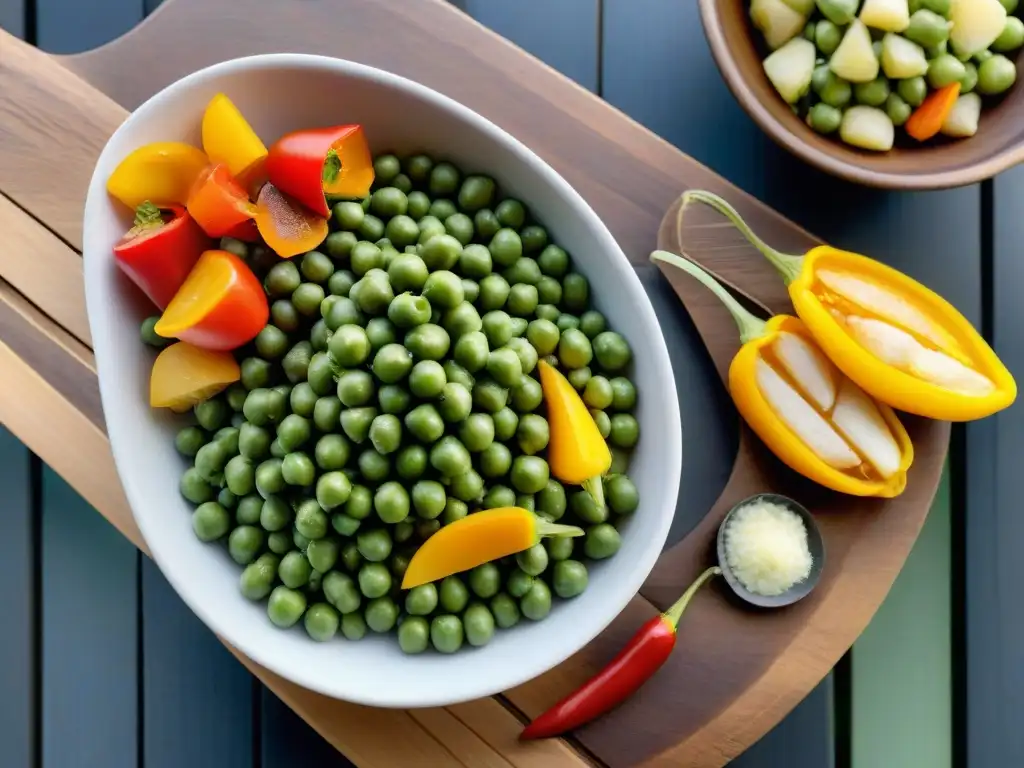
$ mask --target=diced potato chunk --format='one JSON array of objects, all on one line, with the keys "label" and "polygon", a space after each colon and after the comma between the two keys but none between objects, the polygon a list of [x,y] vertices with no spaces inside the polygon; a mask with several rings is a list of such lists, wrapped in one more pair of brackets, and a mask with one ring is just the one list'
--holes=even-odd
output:
[{"label": "diced potato chunk", "polygon": [[904,79],[924,75],[928,69],[928,61],[924,50],[921,46],[894,33],[887,33],[883,39],[882,44],[881,66],[886,76],[892,79]]},{"label": "diced potato chunk", "polygon": [[846,32],[842,40],[830,59],[829,67],[836,75],[850,82],[856,83],[873,81],[879,74],[879,62],[875,55],[869,30],[860,20],[854,20]]},{"label": "diced potato chunk", "polygon": [[895,129],[892,121],[885,112],[877,108],[859,105],[850,108],[844,114],[840,129],[840,137],[846,143],[860,148],[877,151],[887,151],[892,148],[894,141]]},{"label": "diced potato chunk", "polygon": [[781,0],[751,0],[750,15],[753,25],[761,31],[769,48],[773,50],[778,49],[787,42],[801,33],[806,22],[806,16],[798,12]]},{"label": "diced potato chunk", "polygon": [[860,20],[867,26],[890,32],[900,32],[907,28],[910,22],[909,0],[865,0],[860,15]]},{"label": "diced potato chunk", "polygon": [[945,135],[956,138],[973,136],[977,133],[982,107],[982,101],[979,95],[973,92],[960,96],[948,114],[940,130]]},{"label": "diced potato chunk", "polygon": [[764,70],[772,84],[787,103],[795,103],[806,93],[810,85],[815,63],[815,45],[802,37],[793,39],[767,57],[763,63]]},{"label": "diced potato chunk", "polygon": [[950,41],[955,53],[965,56],[972,55],[988,48],[1002,32],[1006,22],[1007,12],[1000,0],[952,0],[949,16],[952,26],[950,33]]}]

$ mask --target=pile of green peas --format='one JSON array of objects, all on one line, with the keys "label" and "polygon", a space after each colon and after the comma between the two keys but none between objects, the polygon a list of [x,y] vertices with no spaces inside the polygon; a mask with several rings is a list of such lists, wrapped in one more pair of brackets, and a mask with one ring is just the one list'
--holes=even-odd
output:
[{"label": "pile of green peas", "polygon": [[[858,0],[817,0],[818,11],[806,25],[803,36],[816,44],[819,57],[812,81],[811,93],[796,108],[814,130],[825,135],[838,131],[845,108],[858,104],[883,109],[896,127],[902,126],[931,91],[959,81],[961,94],[976,92],[983,96],[997,96],[1008,90],[1018,78],[1015,63],[1007,55],[1018,51],[1024,43],[1024,24],[1018,16],[1008,15],[1003,32],[990,48],[966,57],[959,57],[948,47],[950,28],[948,19],[952,0],[909,0],[910,26],[898,34],[922,47],[928,62],[928,69],[924,75],[900,79],[888,79],[882,71],[874,81],[852,84],[835,75],[828,67],[828,60],[839,46],[848,23],[856,16]],[[875,56],[881,60],[883,32],[871,28]],[[1018,9],[1019,0],[1000,0],[1009,15]]]},{"label": "pile of green peas", "polygon": [[[176,449],[191,461],[180,481],[180,492],[193,505],[193,532],[204,542],[225,541],[230,557],[241,567],[240,590],[250,601],[266,600],[269,620],[284,629],[302,622],[312,640],[360,639],[368,633],[396,632],[399,647],[410,655],[432,648],[444,654],[489,642],[496,630],[547,617],[554,598],[571,599],[587,589],[588,561],[608,559],[620,549],[619,524],[639,507],[638,489],[624,472],[639,437],[629,345],[590,304],[589,282],[520,201],[500,195],[494,180],[418,154],[405,159],[388,154],[375,157],[375,189],[363,202],[341,201],[333,204],[331,232],[319,248],[293,260],[281,260],[264,246],[225,238],[220,245],[246,260],[264,285],[270,301],[270,322],[249,345],[239,351],[241,381],[194,408],[194,422],[177,433]],[[582,526],[585,537],[551,539],[509,558],[406,591],[399,586],[415,550],[437,530],[480,509],[520,505],[546,518]],[[615,459],[604,484],[607,509],[579,487],[566,487],[551,477],[545,456],[550,431],[535,369],[541,357],[564,372],[587,404]],[[141,327],[142,341],[161,345],[149,318]]]}]

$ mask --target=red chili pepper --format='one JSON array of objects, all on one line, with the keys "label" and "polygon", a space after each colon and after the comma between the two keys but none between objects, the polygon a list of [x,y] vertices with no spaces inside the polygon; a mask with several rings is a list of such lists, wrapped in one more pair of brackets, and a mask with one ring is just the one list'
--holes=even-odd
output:
[{"label": "red chili pepper", "polygon": [[169,204],[163,210],[147,200],[137,208],[134,224],[113,249],[116,261],[122,270],[150,299],[161,310],[165,309],[183,283],[203,252],[211,247],[211,241],[183,207]]},{"label": "red chili pepper", "polygon": [[367,196],[374,177],[371,155],[361,126],[355,124],[292,132],[279,139],[269,150],[264,169],[271,183],[284,193],[319,215],[329,217],[330,211],[325,195],[352,198],[362,198]]},{"label": "red chili pepper", "polygon": [[577,728],[613,709],[627,699],[649,679],[667,660],[676,643],[678,622],[694,594],[708,580],[722,571],[716,565],[702,573],[683,595],[668,611],[646,622],[609,664],[580,688],[556,704],[529,724],[520,735],[520,739],[527,740],[558,736]]}]

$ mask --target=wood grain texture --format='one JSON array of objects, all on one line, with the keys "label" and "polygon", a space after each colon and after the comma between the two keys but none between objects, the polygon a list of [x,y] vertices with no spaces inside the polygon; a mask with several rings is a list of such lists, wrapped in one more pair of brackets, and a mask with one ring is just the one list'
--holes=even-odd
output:
[{"label": "wood grain texture", "polygon": [[[807,235],[609,107],[478,25],[441,4],[425,1],[415,6],[395,0],[283,3],[266,0],[219,1],[173,0],[119,42],[69,62],[127,106],[196,66],[233,55],[280,48],[285,29],[303,50],[344,55],[415,77],[467,103],[534,147],[572,182],[602,216],[634,262],[646,261],[663,213],[685,185],[710,188],[730,197],[759,229],[785,248],[807,245]],[[880,551],[836,544],[831,556],[858,577],[826,582],[816,600],[796,610],[758,620],[729,606],[719,592],[707,591],[696,600],[681,645],[666,671],[621,711],[578,734],[583,744],[611,765],[632,765],[651,758],[653,764],[722,765],[779,720],[826,672],[870,617],[902,562],[923,515],[911,515],[892,524],[866,526],[874,537],[893,540]],[[3,39],[0,44],[0,85],[15,88],[36,109],[49,110],[55,102],[58,116],[93,109],[91,92],[64,72],[30,64],[32,54]],[[634,629],[657,609],[638,598],[601,638],[553,673],[508,695],[518,708],[532,715],[611,656]],[[6,146],[0,144],[0,189],[48,224],[51,217],[73,235],[77,189],[68,191],[62,209],[40,183],[19,181],[35,160],[12,161]],[[720,506],[663,562],[644,590],[660,606],[671,600],[707,557],[709,534],[722,510]],[[777,280],[751,267],[750,253],[711,228],[703,232],[717,272],[776,308],[784,295]],[[360,763],[349,740],[367,727],[367,711],[347,712],[344,737],[338,735],[340,707],[273,681],[282,697]],[[404,713],[372,713],[373,726],[426,733]],[[124,65],[126,61],[144,61],[161,48],[161,71]],[[427,37],[444,46],[445,56],[424,56],[418,42]],[[69,123],[87,132],[96,129],[95,117]],[[85,151],[68,160],[91,169],[91,156]],[[124,118],[100,101],[99,112],[109,112],[106,125]],[[403,730],[390,746],[403,747],[414,741]],[[720,361],[725,337],[717,337],[712,353]],[[186,35],[192,46],[167,45],[177,35]],[[722,636],[737,637],[727,654]],[[835,520],[840,537],[851,523]],[[81,145],[102,144],[102,139],[90,136]],[[33,87],[48,97],[28,99]],[[58,83],[28,85],[41,77]],[[22,114],[12,121],[28,130]],[[391,46],[373,43],[386,34]],[[343,10],[347,24],[334,23]],[[16,164],[22,173],[7,175]]]},{"label": "wood grain texture", "polygon": [[771,138],[803,160],[832,174],[866,185],[905,190],[937,189],[972,184],[991,177],[1024,161],[1024,132],[1021,127],[1024,114],[1024,93],[1017,87],[995,106],[986,108],[977,136],[961,141],[934,141],[921,147],[898,131],[899,137],[895,149],[884,153],[862,151],[815,132],[796,116],[780,97],[764,74],[762,63],[763,54],[756,43],[748,15],[749,3],[744,0],[699,0],[702,19],[713,54],[731,91],[751,116]]}]

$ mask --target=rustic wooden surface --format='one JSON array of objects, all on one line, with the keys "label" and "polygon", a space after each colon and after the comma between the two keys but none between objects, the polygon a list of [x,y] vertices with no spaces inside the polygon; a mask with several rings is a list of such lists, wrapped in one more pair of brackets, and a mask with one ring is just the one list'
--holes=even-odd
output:
[{"label": "rustic wooden surface", "polygon": [[[686,184],[723,191],[740,206],[756,226],[792,249],[810,243],[808,236],[600,102],[471,21],[440,4],[423,3],[419,12],[400,2],[309,2],[307,16],[289,18],[270,0],[218,4],[175,0],[119,43],[66,62],[127,106],[194,67],[218,59],[274,47],[264,36],[292,25],[304,51],[337,53],[411,75],[469,104],[537,149],[589,199],[635,262],[644,262],[662,213]],[[888,544],[869,553],[854,546],[839,555],[847,570],[861,574],[852,603],[839,578],[803,609],[807,619],[795,611],[755,623],[715,595],[697,601],[694,619],[668,672],[612,718],[579,734],[580,743],[608,765],[635,764],[649,758],[667,764],[719,765],[765,732],[819,680],[867,622],[905,557],[927,506],[891,529],[879,519],[871,530]],[[3,422],[52,464],[101,511],[126,527],[131,524],[106,452],[84,317],[74,318],[60,296],[80,296],[80,271],[60,270],[55,265],[46,282],[39,271],[9,275],[17,290],[3,292],[0,307],[5,381],[22,383],[39,410],[4,402]],[[42,242],[68,264],[80,242],[80,205],[94,157],[124,112],[34,52],[4,37],[0,61],[0,188],[9,203],[0,213],[24,242]],[[445,737],[440,755],[454,756],[483,743],[515,765],[553,757],[514,749],[515,714],[534,714],[609,656],[654,607],[638,598],[602,639],[544,678],[510,692],[493,705],[476,703],[427,715],[333,708],[302,691],[283,697],[361,765],[372,765],[393,747],[395,726]],[[731,240],[706,244],[715,270],[772,306],[780,300],[774,275],[749,273],[750,253]],[[659,606],[671,601],[697,563],[705,524],[667,557],[685,562],[659,568],[643,592]],[[730,655],[726,669],[714,663],[730,625],[762,632],[773,642]],[[126,66],[160,41],[167,47],[166,68],[136,78],[143,68]],[[447,42],[446,57],[415,58],[411,41],[420,34]],[[45,184],[45,171],[55,162],[68,172],[60,198]],[[187,30],[194,47],[177,62],[170,42],[174,32]],[[347,30],[330,26],[329,12],[346,7]],[[371,44],[375,29],[392,37],[387,52]],[[525,117],[543,106],[550,119],[539,125]],[[73,127],[57,141],[45,129],[62,124]],[[572,762],[570,749],[556,743],[546,746]],[[451,81],[452,68],[480,75]],[[928,474],[920,470],[912,482],[923,487]],[[226,43],[214,48],[218,28]]]}]

